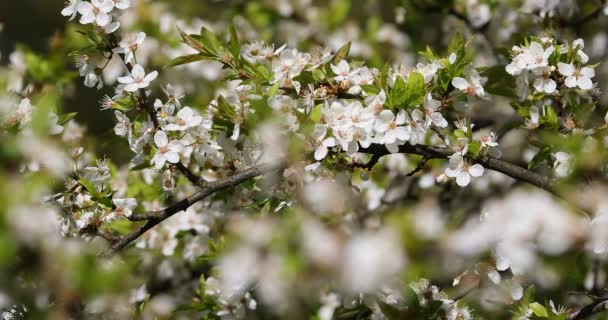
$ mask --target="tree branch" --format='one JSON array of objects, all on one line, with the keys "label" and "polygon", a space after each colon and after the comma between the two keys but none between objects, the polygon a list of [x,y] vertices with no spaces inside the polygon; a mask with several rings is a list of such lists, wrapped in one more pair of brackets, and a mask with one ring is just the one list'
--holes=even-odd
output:
[{"label": "tree branch", "polygon": [[585,319],[603,311],[607,310],[606,302],[608,301],[608,297],[603,297],[595,300],[591,303],[571,313],[568,317],[569,320],[578,320]]},{"label": "tree branch", "polygon": [[[111,257],[134,241],[147,231],[173,215],[204,199],[210,195],[220,190],[235,186],[250,179],[284,167],[285,163],[269,165],[262,165],[244,170],[236,173],[232,176],[209,184],[193,195],[163,210],[133,215],[129,219],[133,221],[147,221],[141,227],[116,241],[110,248],[101,254],[102,257]],[[550,179],[526,169],[502,160],[490,158],[475,161],[487,168],[505,174],[517,180],[523,181],[559,196],[552,187]],[[418,145],[403,144],[399,149],[399,153],[421,155],[427,161],[433,159],[446,159],[454,153],[451,149]],[[384,145],[374,144],[367,148],[360,149],[358,152],[372,154],[374,160],[390,153]]]},{"label": "tree branch", "polygon": [[[517,180],[523,181],[547,191],[557,196],[559,196],[552,186],[551,180],[547,177],[538,174],[534,172],[503,160],[488,157],[488,158],[475,161],[486,168],[495,171],[500,172]],[[399,153],[414,154],[421,155],[429,160],[432,159],[446,159],[455,152],[448,148],[442,148],[419,145],[414,146],[406,144],[399,147]],[[373,145],[368,148],[358,151],[364,153],[370,153],[378,155],[386,155],[391,153],[382,145]]]},{"label": "tree branch", "polygon": [[283,163],[277,164],[266,164],[252,167],[236,173],[231,176],[221,180],[213,182],[191,196],[180,201],[172,206],[160,211],[151,212],[143,214],[130,216],[130,220],[136,221],[147,220],[145,224],[136,230],[119,239],[107,250],[99,255],[102,257],[111,257],[138,238],[147,231],[177,213],[186,209],[192,205],[206,198],[216,192],[231,187],[235,186],[243,182],[272,171],[278,170],[284,167]]}]

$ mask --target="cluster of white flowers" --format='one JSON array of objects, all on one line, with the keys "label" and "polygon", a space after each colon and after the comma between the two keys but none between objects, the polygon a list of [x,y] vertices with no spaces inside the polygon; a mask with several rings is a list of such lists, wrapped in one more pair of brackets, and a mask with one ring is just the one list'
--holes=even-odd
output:
[{"label": "cluster of white flowers", "polygon": [[[519,94],[522,99],[527,95],[528,89],[528,84],[532,81],[533,88],[538,92],[549,94],[553,94],[559,89],[558,84],[563,82],[565,88],[578,88],[585,91],[593,88],[592,78],[596,75],[594,69],[584,65],[588,62],[589,58],[582,50],[584,47],[584,41],[580,39],[573,41],[571,45],[566,44],[559,46],[556,45],[554,40],[549,38],[542,38],[538,41],[534,41],[526,46],[515,46],[511,49],[514,55],[511,63],[506,66],[506,71],[510,74],[518,77],[518,86]],[[567,56],[565,53],[574,52],[577,54],[572,56],[572,60],[562,61],[555,61]]]},{"label": "cluster of white flowers", "polygon": [[81,15],[79,22],[82,24],[94,24],[103,29],[104,32],[108,34],[116,31],[120,27],[120,23],[117,21],[113,21],[118,13],[115,9],[119,10],[124,10],[131,7],[131,0],[93,0],[89,1],[77,0],[69,0],[61,13],[64,16],[70,17],[70,20],[76,18],[77,14]]},{"label": "cluster of white flowers", "polygon": [[[422,108],[416,108],[410,111],[401,110],[396,114],[392,111],[383,107],[387,97],[383,89],[377,94],[366,97],[364,106],[360,101],[340,100],[325,103],[321,111],[322,115],[322,123],[318,124],[313,135],[315,150],[315,159],[320,161],[325,158],[330,148],[337,147],[351,155],[357,152],[360,146],[364,148],[369,147],[372,143],[383,144],[393,153],[398,152],[399,146],[408,142],[413,145],[424,143],[427,131],[432,124],[442,128],[447,127],[447,122],[440,113],[441,103],[433,98],[430,92],[426,95]],[[344,83],[355,83],[350,87],[349,92],[354,88],[359,88],[352,92],[360,93],[361,78],[369,84],[373,81],[373,73],[377,70],[362,69],[367,71],[363,72],[359,69],[351,70],[346,61],[342,61],[336,66],[332,65],[332,69],[336,74],[335,80]],[[369,75],[363,77],[361,73]]]}]

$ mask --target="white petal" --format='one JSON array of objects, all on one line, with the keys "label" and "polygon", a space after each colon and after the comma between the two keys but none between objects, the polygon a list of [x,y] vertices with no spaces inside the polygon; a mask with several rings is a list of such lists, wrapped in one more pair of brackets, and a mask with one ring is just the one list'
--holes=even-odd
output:
[{"label": "white petal", "polygon": [[134,65],[131,72],[133,78],[136,79],[143,79],[145,76],[145,72],[142,66],[138,64]]},{"label": "white petal", "polygon": [[441,113],[437,112],[435,112],[431,114],[431,116],[432,122],[437,126],[441,128],[444,128],[448,126],[448,124],[447,120],[443,117]]},{"label": "white petal", "polygon": [[96,22],[99,26],[103,27],[107,25],[111,22],[111,17],[107,14],[103,13],[96,15]]},{"label": "white petal", "polygon": [[325,139],[322,143],[323,146],[330,147],[336,146],[336,141],[334,137],[330,137],[326,139]]},{"label": "white petal", "polygon": [[154,141],[157,147],[163,147],[168,145],[168,139],[167,134],[163,131],[157,131],[155,135],[154,136]]},{"label": "white petal", "polygon": [[574,67],[572,64],[568,64],[560,62],[558,64],[558,69],[560,73],[561,74],[565,76],[571,76],[574,72]]},{"label": "white petal", "polygon": [[595,70],[592,68],[587,67],[583,67],[581,70],[581,75],[589,78],[593,78],[595,75]]},{"label": "white petal", "polygon": [[193,115],[193,110],[189,107],[185,107],[179,111],[177,115],[177,117],[181,119],[186,120],[190,119]]},{"label": "white petal", "polygon": [[589,77],[587,77],[583,76],[578,79],[577,83],[580,89],[587,90],[592,89],[593,85],[593,83]]},{"label": "white petal", "polygon": [[152,161],[157,169],[161,169],[164,165],[166,161],[166,159],[162,154],[158,153],[153,157]]},{"label": "white petal", "polygon": [[384,135],[384,140],[383,138],[384,143],[391,144],[395,142],[397,138],[397,136],[395,130],[387,130]]},{"label": "white petal", "polygon": [[165,154],[165,158],[166,156],[168,162],[173,163],[178,163],[179,161],[179,154],[176,152],[168,152]]},{"label": "white petal", "polygon": [[406,141],[409,140],[410,136],[410,134],[409,129],[408,131],[406,127],[398,127],[394,130],[396,134],[396,136],[397,138],[402,141]]},{"label": "white petal", "polygon": [[158,74],[158,72],[156,71],[154,71],[145,76],[144,81],[148,83],[151,82],[157,78]]},{"label": "white petal", "polygon": [[457,176],[456,180],[457,184],[462,187],[466,187],[470,182],[470,180],[471,176],[466,172],[462,172]]},{"label": "white petal", "polygon": [[502,256],[497,256],[496,259],[496,269],[499,271],[503,271],[507,270],[510,266],[511,263],[510,260]]},{"label": "white petal", "polygon": [[482,176],[484,172],[484,168],[483,166],[479,164],[475,164],[475,165],[470,166],[469,171],[470,175],[474,177],[478,177]]},{"label": "white petal", "polygon": [[573,76],[568,76],[565,80],[565,85],[570,88],[573,88],[577,86],[577,79]]},{"label": "white petal", "polygon": [[469,83],[463,78],[459,77],[457,77],[452,80],[452,85],[456,88],[461,90],[465,90],[469,87]]},{"label": "white petal", "polygon": [[314,156],[315,160],[320,161],[324,159],[327,155],[328,152],[328,148],[324,146],[321,146],[315,151]]},{"label": "white petal", "polygon": [[127,84],[124,88],[125,91],[130,92],[135,92],[139,89],[139,85],[136,83],[129,83],[131,84]]},{"label": "white petal", "polygon": [[120,83],[125,84],[129,84],[134,82],[134,80],[133,78],[129,76],[124,76],[126,77],[118,77],[117,80]]}]

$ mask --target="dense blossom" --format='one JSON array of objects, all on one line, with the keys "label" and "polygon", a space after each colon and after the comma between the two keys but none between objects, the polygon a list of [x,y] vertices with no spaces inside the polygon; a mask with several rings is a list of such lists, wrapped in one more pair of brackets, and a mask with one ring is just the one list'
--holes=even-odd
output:
[{"label": "dense blossom", "polygon": [[[193,1],[69,0],[59,12],[71,24],[54,36],[44,54],[19,44],[0,69],[1,170],[0,269],[1,273],[0,306],[2,318],[35,317],[73,318],[212,319],[302,318],[307,319],[580,319],[607,306],[602,294],[606,284],[605,257],[608,247],[606,186],[608,114],[603,82],[608,72],[601,63],[606,57],[605,2],[540,0],[501,2],[485,0],[374,2],[287,0],[233,2]],[[100,109],[87,100],[95,90],[99,89]]]}]

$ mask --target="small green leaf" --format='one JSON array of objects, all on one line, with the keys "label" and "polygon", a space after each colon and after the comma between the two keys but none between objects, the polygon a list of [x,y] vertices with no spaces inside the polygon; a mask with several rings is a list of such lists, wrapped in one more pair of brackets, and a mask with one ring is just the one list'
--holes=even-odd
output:
[{"label": "small green leaf", "polygon": [[172,60],[166,65],[165,64],[164,68],[167,68],[199,61],[205,59],[205,56],[201,54],[194,54],[190,55],[182,56],[177,57]]},{"label": "small green leaf", "polygon": [[458,129],[454,130],[454,135],[458,138],[467,138],[467,134],[462,130],[461,129]]},{"label": "small green leaf", "polygon": [[280,86],[280,82],[277,82],[268,90],[267,95],[269,97],[274,97],[278,91],[278,90]]},{"label": "small green leaf", "polygon": [[200,42],[192,36],[187,34],[184,32],[178,27],[177,28],[184,43],[194,49],[202,53],[207,51],[206,50],[202,43]]},{"label": "small green leaf", "polygon": [[235,26],[232,23],[229,28],[230,34],[229,49],[233,56],[235,58],[239,57],[240,53],[240,44]]},{"label": "small green leaf", "polygon": [[335,65],[336,64],[345,59],[348,57],[351,45],[351,44],[350,40],[349,42],[342,46],[336,53],[332,61]]},{"label": "small green leaf", "polygon": [[92,183],[88,180],[84,178],[82,178],[78,180],[78,183],[83,186],[86,190],[94,196],[96,197],[98,194],[97,190]]},{"label": "small green leaf", "polygon": [[532,302],[534,303],[530,303],[529,306],[530,310],[537,316],[539,317],[548,318],[549,316],[547,311],[545,307],[539,303],[537,302]]},{"label": "small green leaf", "polygon": [[321,112],[322,106],[323,105],[319,104],[314,107],[310,113],[310,119],[316,123],[317,123],[320,121],[322,114]]},{"label": "small green leaf", "polygon": [[78,113],[79,112],[73,112],[69,113],[63,114],[58,117],[58,124],[60,125],[64,125],[68,122],[74,118],[75,118]]}]

